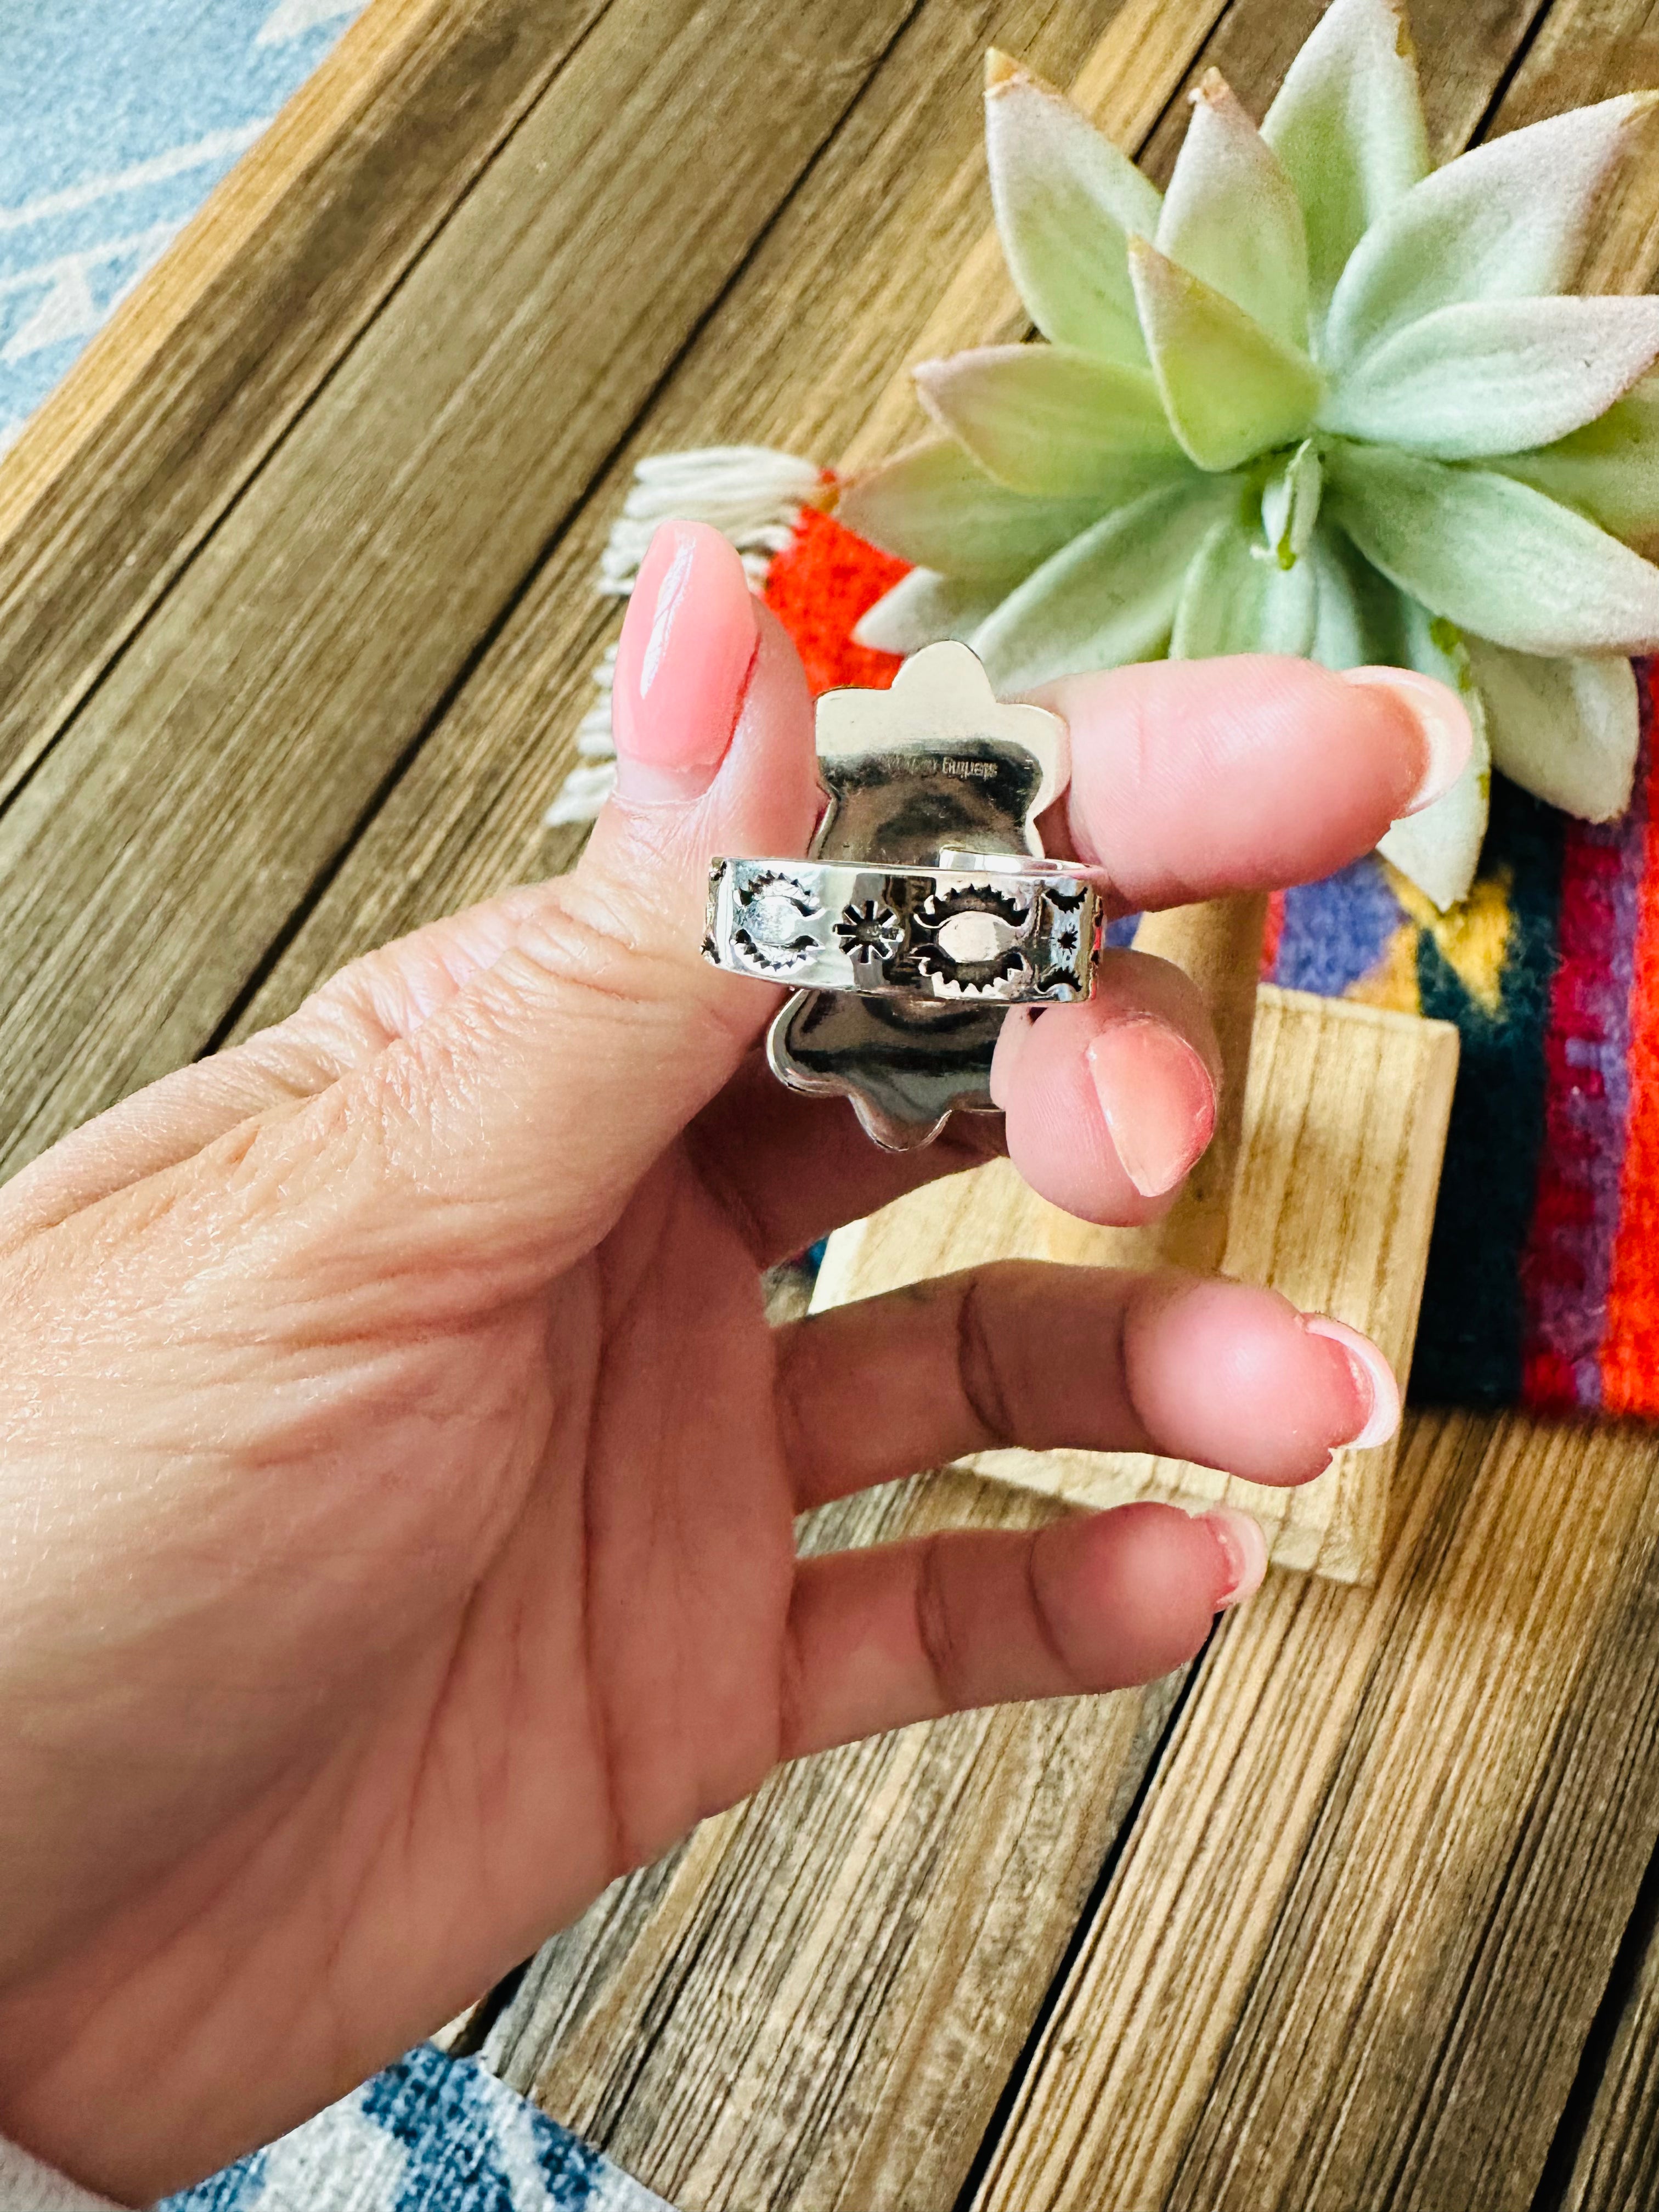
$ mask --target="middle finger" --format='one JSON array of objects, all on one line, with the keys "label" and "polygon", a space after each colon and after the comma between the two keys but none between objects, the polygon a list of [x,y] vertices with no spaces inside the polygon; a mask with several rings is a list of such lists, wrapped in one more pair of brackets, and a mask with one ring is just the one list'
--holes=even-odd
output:
[{"label": "middle finger", "polygon": [[1338,675],[1308,661],[1254,654],[1207,661],[1148,663],[1054,682],[1036,696],[1065,719],[1070,733],[1070,782],[1042,826],[1051,849],[1103,868],[1125,911],[1168,907],[1242,890],[1271,889],[1320,879],[1373,848],[1394,821],[1421,810],[1450,788],[1467,766],[1474,738],[1467,711],[1450,688],[1409,670],[1361,669]]}]

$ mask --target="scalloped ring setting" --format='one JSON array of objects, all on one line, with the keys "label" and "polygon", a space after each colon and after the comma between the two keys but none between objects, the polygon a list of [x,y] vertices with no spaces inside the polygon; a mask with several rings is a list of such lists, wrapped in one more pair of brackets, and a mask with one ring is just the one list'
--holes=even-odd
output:
[{"label": "scalloped ring setting", "polygon": [[1008,1007],[1087,999],[1093,992],[1107,907],[1105,878],[1071,862],[1042,858],[1039,820],[1066,786],[1066,732],[1060,717],[1031,703],[999,702],[978,659],[965,643],[946,641],[923,647],[898,667],[890,689],[831,689],[816,702],[816,758],[825,803],[806,858],[720,857],[711,865],[703,954],[719,968],[790,988],[768,1032],[767,1057],[779,1081],[805,1097],[845,1097],[874,1143],[900,1152],[933,1141],[953,1112],[994,1112],[990,1075]]}]

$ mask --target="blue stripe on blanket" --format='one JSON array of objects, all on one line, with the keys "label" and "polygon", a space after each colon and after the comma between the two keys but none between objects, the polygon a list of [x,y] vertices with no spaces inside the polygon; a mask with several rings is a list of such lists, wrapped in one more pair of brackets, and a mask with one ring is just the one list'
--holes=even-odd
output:
[{"label": "blue stripe on blanket", "polygon": [[660,2199],[502,2084],[476,2060],[453,2060],[426,2045],[324,2113],[222,2173],[167,2201],[158,2212],[669,2212]]},{"label": "blue stripe on blanket", "polygon": [[36,0],[36,4],[0,7],[0,449],[9,444],[99,327],[360,9],[363,0]]}]

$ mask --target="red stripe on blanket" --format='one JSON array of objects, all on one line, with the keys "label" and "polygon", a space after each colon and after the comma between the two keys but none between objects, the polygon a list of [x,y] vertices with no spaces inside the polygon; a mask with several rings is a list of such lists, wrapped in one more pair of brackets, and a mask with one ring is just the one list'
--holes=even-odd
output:
[{"label": "red stripe on blanket", "polygon": [[1285,890],[1279,890],[1270,892],[1267,904],[1263,943],[1260,965],[1260,975],[1264,981],[1272,981],[1276,966],[1285,924],[1286,900]]},{"label": "red stripe on blanket", "polygon": [[[1654,819],[1650,782],[1648,817],[1643,827],[1631,998],[1626,1085],[1629,1103],[1620,1191],[1620,1215],[1608,1291],[1607,1328],[1600,1360],[1602,1409],[1611,1415],[1640,1413],[1651,1417],[1659,1407],[1659,820]],[[1646,684],[1653,684],[1655,669],[1640,671]]]}]

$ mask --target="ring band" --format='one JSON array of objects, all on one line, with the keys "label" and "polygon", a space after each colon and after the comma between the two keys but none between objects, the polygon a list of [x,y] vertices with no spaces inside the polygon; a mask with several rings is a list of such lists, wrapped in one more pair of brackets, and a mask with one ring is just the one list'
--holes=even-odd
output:
[{"label": "ring band", "polygon": [[1105,915],[1098,883],[1067,863],[1022,855],[945,849],[938,866],[889,866],[736,857],[719,858],[711,865],[703,956],[722,969],[792,987],[884,997],[924,997],[1011,1004],[1075,1001],[1091,995]]}]

